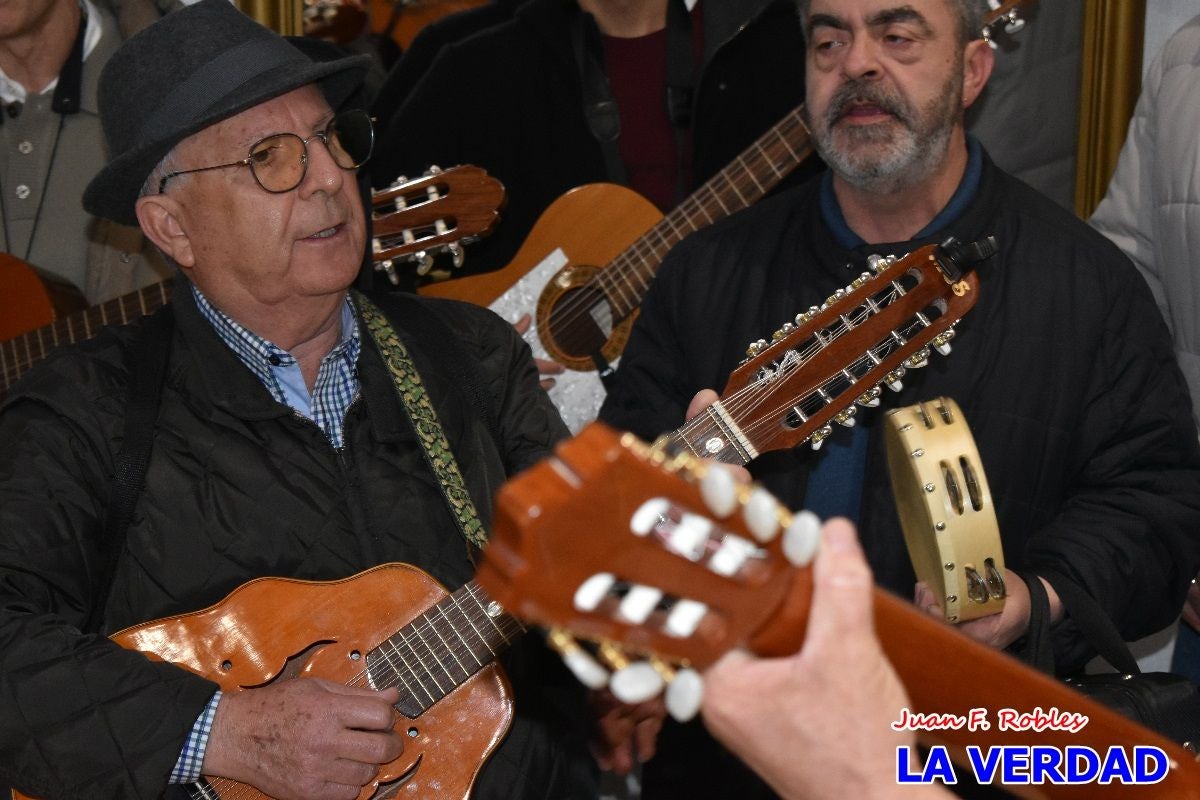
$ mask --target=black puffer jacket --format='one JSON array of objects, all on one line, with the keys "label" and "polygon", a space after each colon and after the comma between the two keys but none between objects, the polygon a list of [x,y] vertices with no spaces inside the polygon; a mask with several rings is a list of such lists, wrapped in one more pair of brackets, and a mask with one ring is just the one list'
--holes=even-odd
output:
[{"label": "black puffer jacket", "polygon": [[[721,389],[748,345],[859,276],[868,253],[902,254],[952,234],[964,242],[995,235],[1001,252],[981,268],[979,304],[962,320],[950,357],[933,356],[928,367],[907,372],[901,394],[884,391],[884,405],[901,406],[948,395],[960,404],[973,432],[993,495],[1008,568],[1076,580],[1098,600],[1130,640],[1158,631],[1177,617],[1188,582],[1200,564],[1200,458],[1188,398],[1164,324],[1142,279],[1111,243],[1029,187],[996,168],[985,155],[977,196],[954,222],[923,240],[846,249],[835,239],[820,210],[820,178],[694,235],[672,251],[652,285],[600,414],[601,419],[647,437],[679,427],[688,401],[702,387]],[[872,426],[859,532],[879,583],[909,598],[915,581],[893,503],[877,410],[860,415],[860,423]],[[803,502],[809,472],[821,456],[806,446],[764,454],[751,465],[752,471],[795,508]],[[1078,667],[1091,653],[1067,623],[1056,643],[1060,668]]]},{"label": "black puffer jacket", "polygon": [[[366,334],[359,366],[363,392],[347,415],[345,449],[336,452],[315,424],[276,402],[199,316],[189,291],[179,291],[172,307],[177,321],[153,456],[103,621],[105,633],[145,620],[206,607],[249,579],[268,575],[324,580],[346,577],[378,563],[396,561],[417,564],[448,587],[457,587],[473,575],[471,559],[398,400],[382,362]],[[137,332],[137,325],[111,330],[52,358],[18,387],[0,412],[0,776],[45,797],[154,797],[161,791],[190,728],[216,686],[206,680],[78,632],[93,598],[101,554],[97,548],[128,389],[125,355]],[[499,416],[499,444],[444,364],[436,363],[397,319],[484,521],[490,519],[491,495],[505,477],[541,457],[566,431],[538,382],[526,346],[497,316],[472,306],[445,302],[428,304],[455,332],[464,351],[477,359],[479,377]],[[519,714],[516,726],[482,777],[477,797],[571,797],[564,754],[572,733]],[[530,695],[530,715],[551,715]],[[520,697],[523,676],[512,676]]]},{"label": "black puffer jacket", "polygon": [[[541,213],[568,190],[588,183],[608,181],[602,148],[588,128],[583,109],[581,81],[570,34],[578,9],[574,0],[532,0],[519,9],[512,20],[445,47],[382,133],[370,166],[373,185],[380,187],[400,174],[418,175],[430,165],[474,164],[483,167],[507,187],[507,203],[497,230],[469,249],[464,267],[456,275],[499,269],[509,263]],[[719,171],[803,100],[805,67],[802,37],[794,4],[788,0],[703,0],[705,61],[696,82],[692,173],[697,186]]]}]

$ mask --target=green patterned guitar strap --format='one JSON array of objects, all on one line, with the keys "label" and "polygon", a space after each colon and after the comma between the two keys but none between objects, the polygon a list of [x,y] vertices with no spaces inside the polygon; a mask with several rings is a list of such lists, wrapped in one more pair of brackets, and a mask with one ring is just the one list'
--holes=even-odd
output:
[{"label": "green patterned guitar strap", "polygon": [[408,351],[382,312],[362,294],[355,292],[354,298],[369,333],[376,344],[392,377],[394,386],[420,442],[427,462],[436,476],[450,510],[463,536],[469,543],[482,548],[486,542],[486,533],[435,411]]}]

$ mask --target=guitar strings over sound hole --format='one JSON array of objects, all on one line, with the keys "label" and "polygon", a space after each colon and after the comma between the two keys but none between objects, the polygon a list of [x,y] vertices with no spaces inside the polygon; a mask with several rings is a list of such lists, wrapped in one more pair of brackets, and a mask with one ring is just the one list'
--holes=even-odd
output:
[{"label": "guitar strings over sound hole", "polygon": [[615,324],[612,308],[603,292],[596,287],[586,286],[564,292],[556,301],[550,312],[547,325],[548,331],[544,331],[564,355],[571,358],[587,358],[600,351],[611,334]]}]

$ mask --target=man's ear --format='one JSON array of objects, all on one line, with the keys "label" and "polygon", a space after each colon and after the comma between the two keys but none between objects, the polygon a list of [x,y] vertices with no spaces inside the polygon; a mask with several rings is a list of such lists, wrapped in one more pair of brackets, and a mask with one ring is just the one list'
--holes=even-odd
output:
[{"label": "man's ear", "polygon": [[970,107],[977,99],[982,92],[989,79],[995,64],[995,53],[985,40],[977,39],[968,43],[963,54],[964,64],[963,91],[963,108]]},{"label": "man's ear", "polygon": [[181,223],[182,215],[182,206],[172,198],[163,194],[140,197],[136,204],[136,212],[141,229],[149,239],[182,268],[188,269],[194,266],[195,260],[189,236]]}]

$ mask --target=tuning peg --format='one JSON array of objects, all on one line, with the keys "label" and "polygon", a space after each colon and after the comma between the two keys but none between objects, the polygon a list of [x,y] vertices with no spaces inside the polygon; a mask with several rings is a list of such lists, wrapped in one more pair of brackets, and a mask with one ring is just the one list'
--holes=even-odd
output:
[{"label": "tuning peg", "polygon": [[635,584],[629,590],[621,602],[618,609],[618,615],[625,620],[632,624],[639,625],[643,623],[655,609],[662,598],[663,592],[657,588],[639,584]]},{"label": "tuning peg", "polygon": [[856,410],[852,405],[837,414],[834,418],[834,421],[846,427],[853,427],[855,423]]},{"label": "tuning peg", "polygon": [[763,338],[750,344],[747,349],[746,356],[752,358],[758,355],[767,348],[768,344]]},{"label": "tuning peg", "polygon": [[615,583],[615,576],[610,573],[597,573],[586,580],[579,586],[574,595],[574,603],[577,609],[584,611],[594,611],[607,595]]},{"label": "tuning peg", "polygon": [[418,275],[423,276],[429,273],[432,268],[434,261],[433,256],[426,251],[422,250],[413,254],[412,258],[417,264],[416,271]]},{"label": "tuning peg", "polygon": [[812,559],[819,543],[821,523],[816,514],[807,510],[802,510],[794,515],[784,532],[782,542],[782,551],[791,563],[797,566],[807,566]]},{"label": "tuning peg", "polygon": [[737,485],[731,473],[719,465],[708,465],[700,482],[700,489],[701,495],[709,510],[718,518],[724,518],[732,514],[737,505]]},{"label": "tuning peg", "polygon": [[581,683],[591,689],[601,689],[609,682],[610,673],[579,645],[575,639],[561,629],[554,628],[549,631],[548,644],[560,654],[565,664]]},{"label": "tuning peg", "polygon": [[458,242],[449,243],[446,248],[452,259],[453,268],[461,268],[465,259],[465,254],[463,249]]},{"label": "tuning peg", "polygon": [[646,536],[659,525],[666,521],[670,503],[665,498],[656,497],[644,502],[631,517],[630,524],[631,532],[640,537]]},{"label": "tuning peg", "polygon": [[820,449],[823,443],[832,433],[832,427],[828,424],[813,433],[809,440],[814,451]]},{"label": "tuning peg", "polygon": [[609,681],[609,687],[613,694],[623,703],[634,704],[646,701],[658,695],[664,688],[664,679],[651,664],[645,661],[631,663],[614,671]]},{"label": "tuning peg", "polygon": [[903,362],[906,367],[915,369],[927,366],[930,353],[929,348],[923,347],[916,351]]},{"label": "tuning peg", "polygon": [[736,573],[750,556],[755,553],[757,549],[751,542],[738,536],[729,535],[724,538],[721,545],[709,560],[709,566],[712,571],[722,576],[730,576]]},{"label": "tuning peg", "polygon": [[952,329],[944,332],[935,337],[932,341],[935,350],[942,356],[948,356],[952,350],[950,342],[954,337],[954,332]]},{"label": "tuning peg", "polygon": [[679,521],[668,534],[667,545],[670,550],[693,561],[699,561],[704,554],[714,526],[712,522],[706,518],[697,514],[683,513]]},{"label": "tuning peg", "polygon": [[776,342],[784,338],[795,330],[795,325],[789,322],[784,324],[779,330],[775,331],[772,337],[772,343]]},{"label": "tuning peg", "polygon": [[857,398],[856,402],[863,407],[877,407],[880,403],[881,390],[876,386],[865,392]]},{"label": "tuning peg", "polygon": [[1006,16],[1007,21],[1005,25],[1005,30],[1007,34],[1015,34],[1022,30],[1025,26],[1025,20],[1021,18],[1017,9],[1012,9]]},{"label": "tuning peg", "polygon": [[902,379],[906,372],[905,368],[902,366],[888,373],[884,379],[884,383],[894,392],[900,392],[903,388]]},{"label": "tuning peg", "polygon": [[700,622],[708,612],[708,606],[700,602],[684,598],[677,601],[667,616],[665,624],[665,630],[669,635],[679,638],[686,638],[693,635]]},{"label": "tuning peg", "polygon": [[668,713],[679,722],[686,722],[694,718],[699,711],[703,697],[703,681],[700,675],[694,670],[690,668],[684,668],[675,672],[673,679],[668,683],[665,694],[665,702]]},{"label": "tuning peg", "polygon": [[743,517],[749,530],[759,542],[768,542],[777,535],[780,523],[778,503],[772,495],[764,489],[758,487],[753,490],[743,508]]}]

